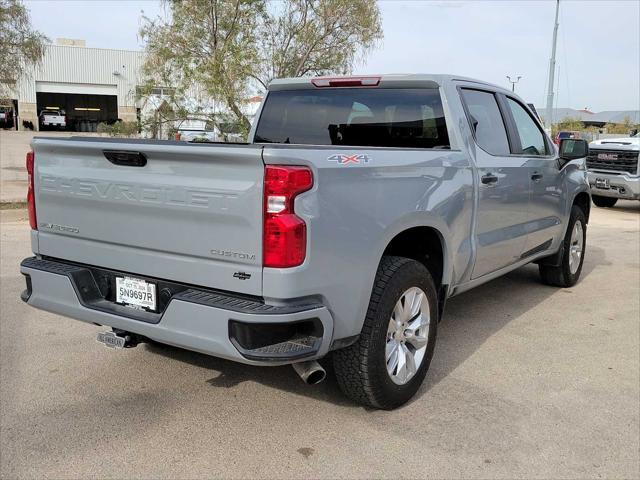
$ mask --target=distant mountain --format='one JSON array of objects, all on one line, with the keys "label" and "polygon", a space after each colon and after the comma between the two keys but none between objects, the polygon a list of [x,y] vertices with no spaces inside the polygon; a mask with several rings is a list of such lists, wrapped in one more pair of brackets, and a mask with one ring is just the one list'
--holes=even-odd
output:
[{"label": "distant mountain", "polygon": [[[567,118],[579,119],[586,123],[620,123],[624,122],[625,118],[629,118],[631,122],[636,124],[640,123],[640,110],[609,111],[593,112],[586,110],[579,110],[568,108],[554,108],[553,119],[554,123],[561,121]],[[540,115],[544,116],[546,109],[536,107]]]}]

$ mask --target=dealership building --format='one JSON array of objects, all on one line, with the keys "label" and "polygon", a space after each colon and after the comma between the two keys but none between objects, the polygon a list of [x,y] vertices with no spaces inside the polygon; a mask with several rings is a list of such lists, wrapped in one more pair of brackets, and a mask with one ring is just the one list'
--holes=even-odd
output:
[{"label": "dealership building", "polygon": [[58,39],[55,44],[47,45],[43,60],[28,72],[18,83],[11,101],[19,130],[25,129],[24,124],[30,122],[34,129],[38,129],[38,116],[41,111],[47,109],[64,110],[67,117],[67,130],[76,131],[93,131],[99,122],[112,122],[118,119],[125,121],[135,121],[137,117],[136,98],[136,87],[139,83],[144,53],[137,51],[116,50],[110,49],[86,48],[83,40]]}]

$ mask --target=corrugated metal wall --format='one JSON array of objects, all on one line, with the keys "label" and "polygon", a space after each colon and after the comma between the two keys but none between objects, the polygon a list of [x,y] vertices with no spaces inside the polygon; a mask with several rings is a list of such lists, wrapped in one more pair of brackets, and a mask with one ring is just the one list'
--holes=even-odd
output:
[{"label": "corrugated metal wall", "polygon": [[[73,93],[73,84],[114,85],[118,88],[118,106],[135,106],[135,89],[138,84],[143,61],[143,52],[65,46],[48,45],[42,63],[20,82],[19,91],[19,102],[36,103],[36,82],[54,82],[70,84],[68,93]],[[118,75],[113,74],[118,71]]]}]

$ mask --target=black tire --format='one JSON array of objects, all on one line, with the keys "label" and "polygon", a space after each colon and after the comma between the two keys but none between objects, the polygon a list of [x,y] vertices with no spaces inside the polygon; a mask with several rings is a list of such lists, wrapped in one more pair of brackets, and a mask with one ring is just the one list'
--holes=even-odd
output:
[{"label": "black tire", "polygon": [[[539,271],[541,276],[542,282],[548,285],[565,288],[570,287],[576,284],[580,276],[582,270],[586,249],[586,234],[587,228],[585,215],[580,207],[575,205],[572,207],[570,219],[563,243],[562,255],[558,266],[554,266],[539,264]],[[571,272],[570,263],[571,238],[576,222],[582,222],[583,244],[583,248],[578,267],[574,274]]]},{"label": "black tire", "polygon": [[612,207],[617,203],[618,199],[613,197],[609,197],[594,195],[592,195],[592,200],[595,205],[599,207],[606,208],[610,208]]},{"label": "black tire", "polygon": [[[346,348],[333,352],[333,360],[336,377],[339,385],[344,394],[356,402],[376,408],[389,410],[401,406],[412,398],[423,382],[433,354],[436,339],[438,316],[438,305],[436,289],[432,278],[426,267],[415,260],[394,256],[385,256],[379,265],[368,309],[361,333],[357,342]],[[422,362],[408,382],[402,385],[394,384],[387,371],[385,352],[387,330],[394,307],[405,291],[412,287],[418,287],[425,292],[430,309],[430,323],[426,349]]]}]

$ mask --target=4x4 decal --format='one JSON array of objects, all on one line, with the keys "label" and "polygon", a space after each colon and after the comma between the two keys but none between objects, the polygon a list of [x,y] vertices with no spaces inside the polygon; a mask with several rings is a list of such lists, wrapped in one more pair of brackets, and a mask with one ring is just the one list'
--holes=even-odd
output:
[{"label": "4x4 decal", "polygon": [[370,155],[364,154],[353,154],[349,155],[345,154],[333,154],[326,159],[329,161],[335,161],[340,165],[344,165],[352,163],[357,164],[364,163],[368,163],[371,159]]}]

